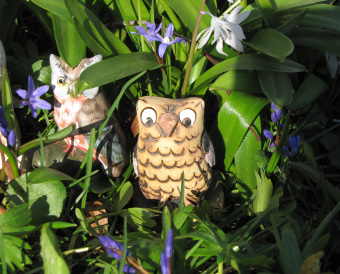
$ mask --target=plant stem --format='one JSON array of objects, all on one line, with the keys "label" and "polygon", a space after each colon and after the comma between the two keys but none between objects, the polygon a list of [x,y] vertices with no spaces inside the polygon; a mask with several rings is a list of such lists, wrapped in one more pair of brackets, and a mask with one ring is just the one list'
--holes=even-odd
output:
[{"label": "plant stem", "polygon": [[19,172],[17,164],[17,160],[12,153],[9,148],[8,148],[1,143],[0,144],[0,150],[4,152],[8,158],[8,160],[10,163],[12,170],[13,174],[13,178],[18,178],[19,176]]},{"label": "plant stem", "polygon": [[198,33],[198,31],[202,15],[201,13],[203,10],[205,4],[205,0],[203,0],[202,3],[198,16],[197,20],[193,34],[187,63],[187,67],[185,75],[181,92],[181,96],[182,98],[186,96],[186,92],[188,87],[188,84],[192,66],[193,60],[194,55],[196,46],[196,40]]}]

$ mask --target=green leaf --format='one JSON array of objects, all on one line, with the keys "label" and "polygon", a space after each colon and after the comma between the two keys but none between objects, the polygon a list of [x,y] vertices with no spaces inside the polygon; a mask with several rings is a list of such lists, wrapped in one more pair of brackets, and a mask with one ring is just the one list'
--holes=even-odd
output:
[{"label": "green leaf", "polygon": [[157,223],[153,220],[152,219],[155,215],[150,211],[146,209],[140,208],[129,208],[127,209],[122,211],[121,215],[122,217],[127,216],[127,220],[129,224],[133,227],[138,229],[142,226],[151,227],[149,228],[155,227]]},{"label": "green leaf", "polygon": [[66,274],[71,273],[63,257],[61,250],[60,251],[58,240],[53,232],[50,228],[48,223],[42,226],[40,239],[41,251],[40,253],[43,259],[44,272],[54,274],[64,273]]},{"label": "green leaf", "polygon": [[7,264],[10,268],[12,271],[12,273],[17,273],[14,268],[13,264],[22,271],[26,270],[25,269],[24,266],[28,264],[32,264],[31,260],[23,250],[23,248],[26,249],[31,249],[31,247],[22,239],[9,235],[4,235],[0,230],[0,241],[2,245],[1,247],[0,245],[0,254],[1,258],[5,257],[6,262],[2,261],[2,266],[2,270],[4,270],[4,268],[3,264]]},{"label": "green leaf", "polygon": [[311,253],[313,249],[314,251],[314,247],[319,238],[321,238],[326,229],[334,219],[334,218],[338,213],[340,209],[340,202],[338,202],[336,206],[332,209],[322,221],[316,229],[312,236],[308,241],[305,246],[302,253],[303,258],[307,258]]},{"label": "green leaf", "polygon": [[3,233],[12,233],[14,229],[16,232],[21,231],[16,228],[21,228],[28,225],[31,221],[32,220],[31,216],[31,212],[28,208],[28,204],[26,202],[15,207],[8,209],[5,213],[0,216],[0,226],[2,230]]},{"label": "green leaf", "polygon": [[215,151],[218,164],[219,163],[224,162],[225,170],[228,170],[237,151],[246,133],[249,129],[249,124],[250,126],[264,106],[268,104],[268,101],[264,99],[252,96],[248,94],[236,92],[232,92],[227,98],[227,99],[219,111],[217,118],[212,130],[209,134],[215,147],[219,147]]},{"label": "green leaf", "polygon": [[255,214],[259,214],[267,210],[270,204],[273,190],[273,185],[270,179],[268,179],[262,169],[260,169],[260,177],[256,171],[255,174],[257,182],[257,187],[256,196],[253,202]]},{"label": "green leaf", "polygon": [[294,96],[293,100],[289,106],[288,106],[291,111],[293,111],[304,107],[311,103],[315,100],[324,92],[328,89],[328,85],[323,81],[319,78],[317,77],[313,74],[311,74],[300,86]]},{"label": "green leaf", "polygon": [[82,59],[85,55],[86,46],[84,42],[81,38],[76,29],[73,23],[71,23],[60,17],[54,14],[52,18],[53,20],[53,26],[55,38],[59,53],[62,59],[72,68],[78,65]]},{"label": "green leaf", "polygon": [[311,27],[300,27],[294,29],[287,34],[294,44],[301,46],[308,47],[333,54],[333,55],[340,56],[340,32],[330,30]]},{"label": "green leaf", "polygon": [[335,5],[324,4],[320,4],[318,5],[312,6],[308,8],[308,13],[304,16],[299,25],[301,27],[315,27],[323,29],[333,30],[340,31],[340,27],[338,23],[338,22],[340,15],[340,7]]},{"label": "green leaf", "polygon": [[133,194],[133,187],[131,183],[131,182],[127,181],[129,182],[125,182],[123,186],[121,188],[119,192],[119,195],[115,197],[115,198],[113,201],[113,210],[117,212],[121,211],[124,207],[130,200]]},{"label": "green leaf", "polygon": [[291,103],[293,96],[293,88],[289,76],[285,73],[269,71],[258,71],[259,82],[263,92],[269,100],[273,102],[281,108]]},{"label": "green leaf", "polygon": [[[67,127],[53,134],[41,138],[44,144],[54,143],[55,142],[59,140],[63,139],[73,132],[76,126],[75,124],[72,124]],[[40,145],[40,138],[38,138],[26,143],[19,148],[18,150],[18,154],[20,155],[32,148],[33,148]]]},{"label": "green leaf", "polygon": [[28,180],[29,184],[37,184],[49,182],[59,181],[64,180],[71,181],[75,181],[75,179],[57,170],[45,167],[41,167],[32,171],[28,177]]},{"label": "green leaf", "polygon": [[283,268],[285,273],[298,274],[300,273],[300,269],[302,264],[302,258],[296,238],[295,234],[289,229],[283,229],[282,234],[282,248],[279,248],[281,257],[282,259]]},{"label": "green leaf", "polygon": [[[192,0],[188,1],[176,0],[167,0],[168,3],[187,27],[189,28],[192,33],[193,31],[198,17],[202,2],[201,0]],[[201,31],[205,28],[209,27],[210,25],[211,17],[208,15],[203,15],[200,24],[199,31]],[[209,11],[205,4],[203,11]]]},{"label": "green leaf", "polygon": [[261,131],[261,125],[260,116],[258,115],[254,122],[251,126],[253,130],[248,129],[246,134],[234,157],[235,165],[235,173],[237,177],[237,186],[239,190],[242,194],[246,194],[244,198],[249,198],[256,187],[256,183],[257,181],[255,175],[258,169],[255,159],[257,151],[261,150],[261,143],[260,139]]},{"label": "green leaf", "polygon": [[92,11],[86,8],[85,4],[77,2],[77,0],[65,0],[66,6],[72,17],[74,17],[74,23],[76,28],[88,47],[96,54],[101,54],[105,56],[116,54],[126,54],[131,52],[127,46],[100,21],[95,15]]},{"label": "green leaf", "polygon": [[260,11],[261,15],[265,22],[268,27],[272,27],[272,28],[278,25],[278,21],[277,21],[275,9],[275,5],[272,0],[255,0],[255,2],[259,11]]},{"label": "green leaf", "polygon": [[66,7],[65,2],[64,0],[52,0],[54,1],[46,0],[32,0],[32,2],[44,9],[49,11],[54,14],[62,18],[70,23],[72,23],[72,19]]},{"label": "green leaf", "polygon": [[154,55],[150,53],[144,53],[134,53],[121,55],[110,58],[97,63],[89,67],[83,71],[79,78],[78,83],[78,92],[82,93],[81,92],[87,89],[94,87],[103,85],[126,77],[135,74],[139,72],[157,67],[159,65]]},{"label": "green leaf", "polygon": [[274,58],[267,56],[256,54],[245,54],[243,55],[234,57],[227,60],[219,63],[207,71],[203,74],[196,80],[193,88],[189,94],[192,95],[197,95],[202,93],[202,89],[205,88],[208,83],[221,74],[227,71],[232,70],[248,70],[271,71],[292,73],[296,72],[307,71],[307,69],[302,65],[292,61],[285,59],[283,63],[281,63]]},{"label": "green leaf", "polygon": [[257,75],[254,71],[242,70],[232,70],[223,74],[214,81],[211,85],[209,89],[213,91],[216,95],[220,92],[224,93],[227,91],[236,91],[254,93],[262,93],[261,87],[260,87]]},{"label": "green leaf", "polygon": [[66,197],[66,189],[63,183],[59,181],[54,181],[50,182],[36,184],[29,185],[29,206],[32,213],[33,224],[40,224],[47,221],[55,221],[61,215]]},{"label": "green leaf", "polygon": [[257,32],[252,39],[248,42],[244,42],[244,44],[263,54],[277,59],[278,61],[283,62],[285,58],[293,52],[294,45],[290,39],[286,36],[280,32],[273,29],[267,28]]},{"label": "green leaf", "polygon": [[301,20],[305,16],[308,11],[308,9],[304,9],[304,10],[290,18],[289,20],[285,21],[282,25],[275,29],[278,31],[285,34],[286,33],[299,25]]}]

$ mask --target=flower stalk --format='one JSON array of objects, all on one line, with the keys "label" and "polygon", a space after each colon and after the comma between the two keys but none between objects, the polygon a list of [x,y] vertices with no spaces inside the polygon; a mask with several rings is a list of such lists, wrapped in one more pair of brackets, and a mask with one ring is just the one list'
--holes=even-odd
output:
[{"label": "flower stalk", "polygon": [[196,40],[198,33],[200,23],[202,15],[201,11],[202,12],[206,1],[204,0],[202,2],[202,3],[195,27],[193,34],[192,40],[191,44],[188,58],[186,71],[182,87],[181,93],[181,97],[184,98],[186,95],[186,93],[188,86],[189,79],[193,62],[194,53],[195,53],[196,44]]}]

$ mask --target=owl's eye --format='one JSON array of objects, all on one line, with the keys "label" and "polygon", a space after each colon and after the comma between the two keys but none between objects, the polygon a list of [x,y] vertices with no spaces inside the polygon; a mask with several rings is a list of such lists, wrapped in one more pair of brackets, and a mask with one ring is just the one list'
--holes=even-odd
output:
[{"label": "owl's eye", "polygon": [[192,126],[195,122],[196,117],[196,113],[192,110],[190,109],[186,109],[182,111],[181,111],[179,115],[180,121],[184,126],[188,128]]},{"label": "owl's eye", "polygon": [[67,83],[66,82],[65,78],[61,77],[60,76],[57,80],[58,85],[61,86],[63,86]]},{"label": "owl's eye", "polygon": [[150,108],[147,108],[142,111],[141,118],[142,122],[145,126],[150,127],[156,122],[156,113],[154,109]]}]

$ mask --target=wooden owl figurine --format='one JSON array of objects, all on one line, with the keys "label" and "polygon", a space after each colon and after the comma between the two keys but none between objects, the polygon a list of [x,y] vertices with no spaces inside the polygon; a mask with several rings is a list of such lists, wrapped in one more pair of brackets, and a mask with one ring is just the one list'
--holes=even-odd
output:
[{"label": "wooden owl figurine", "polygon": [[139,134],[137,144],[134,151],[134,157],[133,162],[136,175],[139,176],[139,184],[142,192],[147,199],[157,199],[164,201],[169,198],[176,202],[180,199],[182,172],[184,172],[185,188],[185,204],[193,203],[197,203],[205,193],[209,186],[211,178],[211,168],[215,163],[215,154],[213,146],[208,134],[204,130],[204,101],[199,98],[172,99],[145,96],[147,97],[141,97],[137,103],[137,114],[139,130]]},{"label": "wooden owl figurine", "polygon": [[[71,137],[65,139],[69,147],[64,152],[78,148],[86,152],[89,148],[90,134],[91,128],[98,128],[106,117],[109,109],[107,100],[103,93],[99,91],[98,87],[86,90],[79,96],[75,98],[77,85],[77,81],[81,73],[88,67],[102,60],[102,55],[97,55],[91,58],[85,58],[74,68],[69,67],[61,58],[50,54],[51,76],[51,83],[55,98],[54,109],[54,118],[59,129],[63,129],[72,124],[77,125]],[[122,169],[127,160],[126,145],[126,140],[123,132],[116,118],[112,115],[108,123],[96,141],[94,146],[93,157],[101,162],[106,173],[110,176],[116,177],[120,175]]]}]

